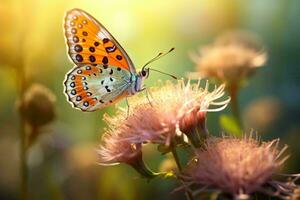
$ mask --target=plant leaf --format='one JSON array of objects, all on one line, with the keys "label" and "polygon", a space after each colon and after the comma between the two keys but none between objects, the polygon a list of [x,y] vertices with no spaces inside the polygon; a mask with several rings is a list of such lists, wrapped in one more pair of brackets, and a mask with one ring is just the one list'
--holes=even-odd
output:
[{"label": "plant leaf", "polygon": [[221,115],[219,119],[220,126],[224,129],[224,131],[231,134],[235,136],[242,136],[242,131],[236,119],[233,117],[229,115]]}]

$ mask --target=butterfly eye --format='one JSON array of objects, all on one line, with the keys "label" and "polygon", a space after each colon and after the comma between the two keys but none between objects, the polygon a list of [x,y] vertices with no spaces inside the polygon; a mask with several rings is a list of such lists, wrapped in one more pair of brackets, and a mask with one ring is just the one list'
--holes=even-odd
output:
[{"label": "butterfly eye", "polygon": [[148,73],[144,70],[142,70],[141,73],[144,78],[147,74]]}]

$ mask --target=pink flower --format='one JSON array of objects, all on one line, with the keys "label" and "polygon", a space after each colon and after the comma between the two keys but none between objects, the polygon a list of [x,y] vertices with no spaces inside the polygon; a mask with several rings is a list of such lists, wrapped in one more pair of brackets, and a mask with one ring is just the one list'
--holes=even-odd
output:
[{"label": "pink flower", "polygon": [[102,143],[98,149],[97,152],[100,157],[99,158],[99,164],[106,165],[115,165],[121,163],[131,163],[138,158],[142,154],[141,149],[141,144],[131,143],[130,141],[124,140],[122,135],[120,131],[116,130],[107,130],[103,136],[102,139]]},{"label": "pink flower", "polygon": [[102,138],[102,143],[97,150],[98,156],[99,154],[99,159],[98,163],[105,166],[112,165],[116,165],[120,163],[124,163],[129,165],[139,172],[143,177],[148,178],[152,178],[159,174],[154,173],[148,168],[144,162],[142,157],[141,144],[139,143],[133,143],[129,141],[124,139],[122,134],[127,130],[121,128],[117,130],[113,130],[110,128],[107,129]]},{"label": "pink flower", "polygon": [[[189,130],[191,130],[195,127],[205,128],[205,120],[206,112],[220,111],[226,107],[230,99],[220,101],[216,101],[220,98],[224,96],[224,84],[210,92],[208,90],[208,82],[205,88],[200,88],[200,81],[196,84],[185,83],[182,79],[176,83],[167,82],[156,87],[150,88],[151,99],[150,104],[146,97],[134,97],[130,102],[130,113],[127,118],[127,110],[120,110],[116,116],[112,117],[105,116],[107,123],[111,126],[114,131],[121,132],[121,140],[125,140],[132,144],[139,144],[149,142],[169,146],[179,140],[186,140],[184,133],[189,137],[190,133]],[[212,106],[216,106],[213,108],[209,108]]]},{"label": "pink flower", "polygon": [[218,190],[225,194],[229,194],[236,199],[249,199],[249,195],[255,192],[262,192],[271,195],[283,198],[289,196],[297,186],[288,183],[277,181],[272,178],[283,164],[288,157],[281,157],[287,146],[281,149],[278,147],[279,143],[279,139],[263,143],[251,137],[245,137],[241,139],[229,137],[225,138],[212,138],[207,141],[204,148],[198,149],[195,153],[196,155],[182,175],[185,185],[195,185],[199,188],[198,192],[209,190]]},{"label": "pink flower", "polygon": [[[102,142],[98,150],[99,159],[99,163],[103,165],[112,165],[122,163],[129,164],[142,174],[151,176],[153,175],[143,162],[142,157],[142,145],[149,142],[162,145],[163,149],[168,149],[170,146],[182,143],[187,140],[186,136],[181,132],[183,131],[189,138],[194,139],[189,135],[197,132],[190,133],[187,131],[193,129],[189,127],[197,127],[205,128],[205,118],[206,112],[213,111],[218,111],[224,109],[227,105],[230,99],[219,101],[215,101],[224,95],[224,85],[216,88],[211,92],[208,91],[208,82],[205,88],[200,88],[200,82],[196,84],[185,83],[181,80],[174,84],[170,82],[150,89],[151,98],[151,102],[145,97],[134,97],[130,103],[130,112],[128,116],[128,110],[120,108],[116,115],[112,117],[105,115],[104,118],[108,126],[103,135]],[[210,106],[217,106],[211,109]],[[196,116],[196,120],[192,119]]]},{"label": "pink flower", "polygon": [[198,54],[192,54],[191,59],[195,62],[196,66],[196,73],[191,73],[190,76],[193,77],[205,77],[214,78],[221,82],[225,82],[228,86],[232,85],[239,85],[243,79],[248,77],[252,75],[256,68],[263,66],[266,62],[267,58],[266,52],[262,51],[263,47],[259,42],[259,40],[252,34],[242,31],[234,31],[228,32],[217,37],[213,44],[204,46],[199,50]]}]

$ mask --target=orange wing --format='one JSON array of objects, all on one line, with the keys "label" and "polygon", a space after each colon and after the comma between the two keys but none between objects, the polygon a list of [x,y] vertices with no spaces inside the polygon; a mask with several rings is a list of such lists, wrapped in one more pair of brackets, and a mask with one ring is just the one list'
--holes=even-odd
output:
[{"label": "orange wing", "polygon": [[76,65],[87,64],[93,64],[95,65],[100,64],[114,66],[122,68],[131,72],[135,72],[135,68],[132,62],[126,52],[107,30],[107,29],[89,14],[79,9],[73,9],[67,12],[64,23],[65,35],[68,47],[68,53],[70,57]]}]

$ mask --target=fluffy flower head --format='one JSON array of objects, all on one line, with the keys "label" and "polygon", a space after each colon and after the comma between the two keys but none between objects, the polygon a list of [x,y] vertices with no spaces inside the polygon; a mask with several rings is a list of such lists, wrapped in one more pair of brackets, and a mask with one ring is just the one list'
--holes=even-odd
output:
[{"label": "fluffy flower head", "polygon": [[[164,85],[162,82],[159,86],[151,88],[149,92],[149,100],[145,97],[131,97],[133,98],[130,102],[130,112],[129,116],[126,109],[120,109],[116,116],[111,117],[107,115],[104,117],[109,127],[109,131],[104,134],[103,145],[102,143],[101,148],[105,147],[106,151],[105,155],[109,152],[112,158],[113,157],[132,151],[132,145],[136,146],[148,142],[169,146],[177,138],[186,140],[181,131],[187,129],[188,126],[192,126],[195,120],[191,117],[185,118],[186,116],[196,112],[196,114],[201,112],[201,120],[207,111],[218,111],[223,109],[227,106],[229,99],[221,101],[216,101],[224,95],[224,85],[216,88],[211,92],[208,91],[208,82],[205,88],[200,88],[200,82],[197,84],[184,83],[182,79],[176,83],[166,82]],[[123,144],[125,144],[124,150],[120,150]],[[110,144],[111,143],[116,143],[116,145]],[[101,154],[104,155],[104,154],[101,150]],[[210,106],[216,106],[213,108]],[[117,143],[123,143],[121,145]]]},{"label": "fluffy flower head", "polygon": [[[246,197],[254,192],[264,192],[270,194],[270,192],[276,190],[270,195],[275,195],[281,197],[288,195],[294,190],[293,186],[280,182],[272,180],[272,176],[277,172],[287,158],[287,157],[282,158],[281,156],[287,147],[280,149],[278,146],[279,140],[274,140],[270,142],[262,143],[251,137],[245,137],[241,139],[229,137],[230,138],[213,138],[207,141],[205,148],[197,151],[196,154],[195,159],[191,162],[183,176],[182,176],[186,184],[190,185],[194,184],[201,188],[200,190],[210,189],[219,190],[224,193],[232,195],[236,199],[240,199]],[[282,195],[281,191],[283,188],[286,189]]]},{"label": "fluffy flower head", "polygon": [[102,143],[97,150],[97,152],[99,156],[99,164],[104,165],[113,165],[121,163],[125,163],[129,164],[133,162],[140,157],[142,153],[141,150],[141,145],[139,144],[132,143],[129,141],[123,139],[122,130],[117,130],[107,129],[102,138]]},{"label": "fluffy flower head", "polygon": [[212,45],[205,46],[200,49],[198,54],[192,54],[191,57],[197,66],[197,73],[192,73],[191,76],[197,76],[214,78],[220,81],[228,83],[239,83],[242,79],[251,75],[257,67],[260,67],[264,65],[267,59],[266,53],[260,49],[258,49],[259,45],[253,42],[254,38],[249,38],[241,33],[231,34],[226,33],[225,35],[221,35]]}]

